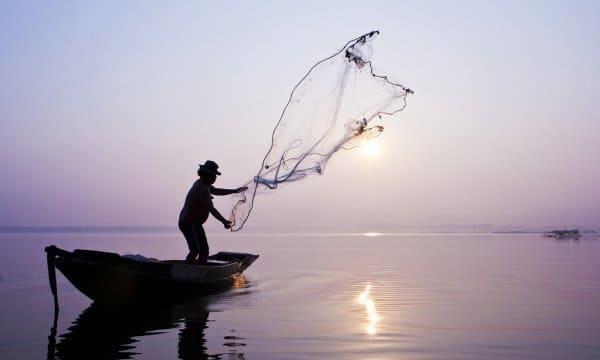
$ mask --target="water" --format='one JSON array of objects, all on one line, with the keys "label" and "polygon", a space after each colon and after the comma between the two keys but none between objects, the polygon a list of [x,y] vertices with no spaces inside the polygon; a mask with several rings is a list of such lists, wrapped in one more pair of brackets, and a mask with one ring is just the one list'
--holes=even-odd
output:
[{"label": "water", "polygon": [[211,249],[258,253],[262,256],[248,269],[244,283],[228,292],[175,305],[159,307],[141,306],[108,310],[94,305],[59,274],[58,280],[61,309],[55,336],[51,331],[53,323],[52,301],[48,287],[43,247],[53,243],[66,249],[83,248],[135,253],[161,258],[184,258],[185,241],[177,233],[137,234],[53,234],[0,234],[0,359],[74,358],[201,359],[475,359],[511,358],[578,359],[600,357],[600,240],[558,241],[536,235],[462,234],[318,234],[313,235],[228,233],[210,236]]}]

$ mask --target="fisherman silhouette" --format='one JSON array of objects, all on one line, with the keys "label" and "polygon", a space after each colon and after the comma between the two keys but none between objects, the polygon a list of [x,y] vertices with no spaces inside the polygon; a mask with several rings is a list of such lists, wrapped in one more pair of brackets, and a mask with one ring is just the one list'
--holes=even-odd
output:
[{"label": "fisherman silhouette", "polygon": [[209,160],[200,165],[197,172],[199,179],[194,182],[186,197],[184,205],[180,213],[178,225],[186,240],[189,248],[189,253],[186,258],[186,262],[191,263],[195,262],[196,257],[198,257],[198,263],[205,264],[209,254],[209,248],[205,232],[202,226],[206,221],[210,213],[222,223],[227,230],[231,227],[231,222],[224,218],[213,205],[211,194],[219,196],[227,195],[246,191],[247,187],[242,187],[235,189],[223,189],[214,187],[217,176],[222,174],[218,171],[218,166],[216,162]]}]

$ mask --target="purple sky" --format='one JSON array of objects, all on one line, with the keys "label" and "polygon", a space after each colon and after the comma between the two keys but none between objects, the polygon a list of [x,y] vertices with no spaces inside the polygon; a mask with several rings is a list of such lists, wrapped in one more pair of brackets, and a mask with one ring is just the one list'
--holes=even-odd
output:
[{"label": "purple sky", "polygon": [[[456,2],[342,1],[244,4],[140,2],[64,3],[1,2],[0,12],[0,225],[175,225],[184,195],[195,178],[196,165],[209,158],[218,161],[224,174],[217,185],[236,186],[253,177],[267,148],[271,131],[292,86],[316,60],[328,55],[355,36],[377,28],[383,33],[375,42],[375,65],[415,90],[404,113],[385,120],[379,156],[366,158],[359,151],[342,153],[332,159],[324,176],[311,178],[259,199],[247,228],[263,226],[347,228],[348,224],[368,230],[395,226],[456,223],[465,224],[599,224],[600,216],[599,108],[597,103],[600,92],[600,6],[593,2]],[[224,214],[232,205],[227,198],[216,202]]]}]

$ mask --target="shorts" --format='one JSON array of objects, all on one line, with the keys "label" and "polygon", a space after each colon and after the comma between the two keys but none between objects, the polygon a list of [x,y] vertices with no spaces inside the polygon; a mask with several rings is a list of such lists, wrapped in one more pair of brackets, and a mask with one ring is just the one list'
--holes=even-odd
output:
[{"label": "shorts", "polygon": [[208,253],[208,244],[206,236],[202,224],[196,223],[180,222],[178,225],[185,238],[187,242],[188,246],[190,252],[204,253]]}]

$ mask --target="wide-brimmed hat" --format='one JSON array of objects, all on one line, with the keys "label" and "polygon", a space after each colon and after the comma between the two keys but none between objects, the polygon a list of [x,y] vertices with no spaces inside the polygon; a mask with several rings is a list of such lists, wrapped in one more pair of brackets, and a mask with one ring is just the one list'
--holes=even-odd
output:
[{"label": "wide-brimmed hat", "polygon": [[221,175],[221,174],[218,170],[219,165],[215,162],[210,160],[207,160],[204,164],[200,164],[199,166],[198,173],[204,173],[208,174]]}]

